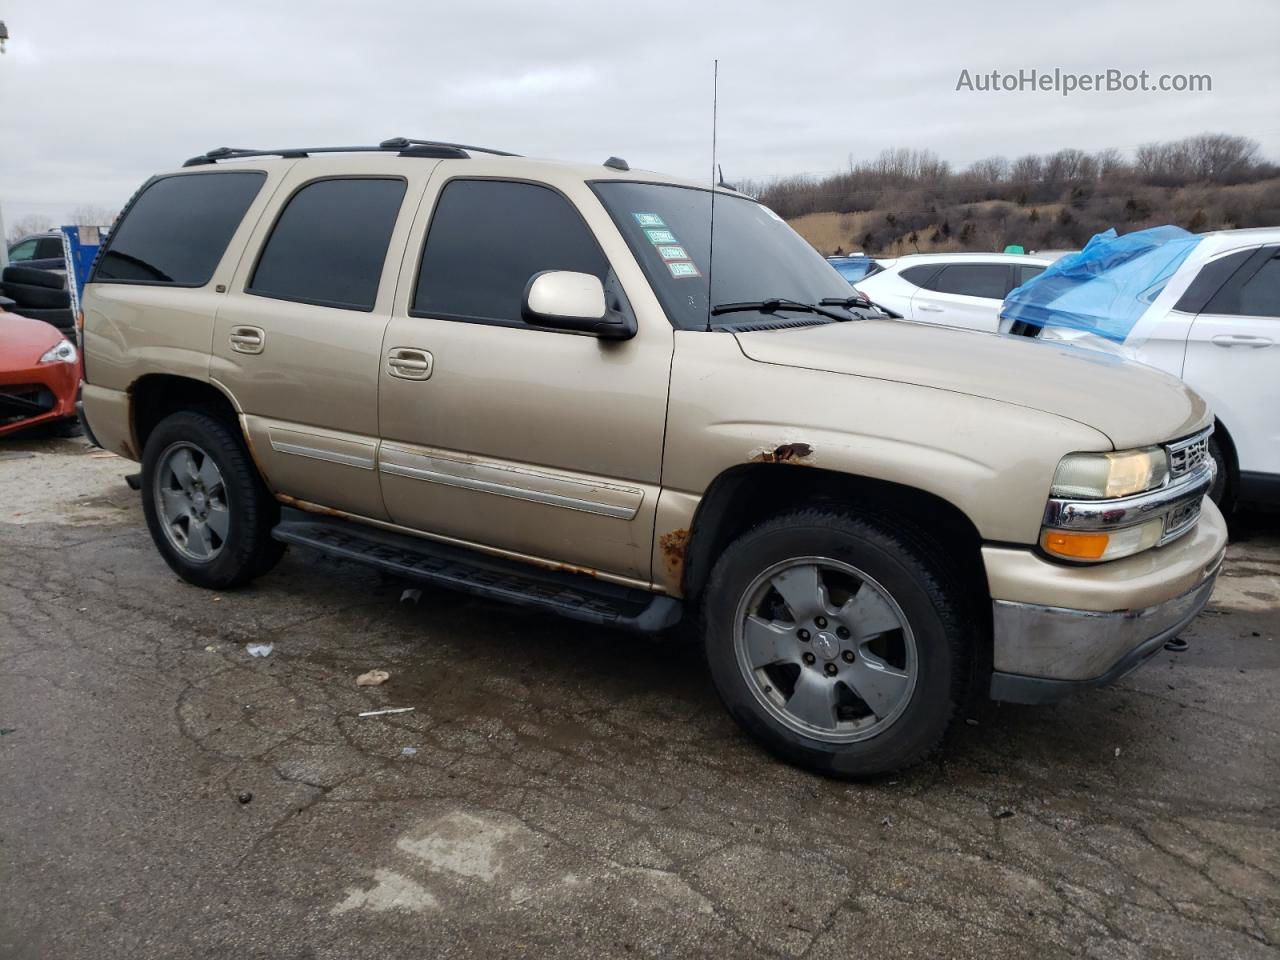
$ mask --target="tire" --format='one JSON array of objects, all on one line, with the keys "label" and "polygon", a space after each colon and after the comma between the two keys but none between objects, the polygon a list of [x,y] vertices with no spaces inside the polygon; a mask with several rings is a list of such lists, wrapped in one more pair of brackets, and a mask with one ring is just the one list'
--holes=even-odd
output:
[{"label": "tire", "polygon": [[[723,702],[738,723],[778,757],[821,774],[844,778],[883,774],[918,762],[940,744],[968,690],[970,660],[974,645],[967,599],[938,546],[919,532],[886,519],[837,510],[804,510],[775,517],[747,532],[725,550],[713,571],[703,598],[702,627],[709,669]],[[815,617],[803,610],[810,567],[817,568],[818,596],[826,611]],[[819,694],[817,714],[832,719],[830,731],[826,719],[810,724],[802,718],[814,690],[835,692]],[[785,583],[786,593],[801,600],[788,600],[775,584]],[[778,656],[784,661],[756,667]],[[758,623],[749,624],[743,614],[751,614]]]},{"label": "tire", "polygon": [[1234,503],[1235,491],[1236,486],[1232,461],[1215,436],[1211,435],[1208,442],[1208,451],[1217,468],[1216,477],[1207,495],[1224,514],[1230,512]]},{"label": "tire", "polygon": [[4,268],[2,276],[4,282],[36,286],[57,290],[65,290],[67,282],[65,276],[51,271],[16,265],[11,265]]},{"label": "tire", "polygon": [[70,292],[65,289],[50,289],[49,287],[8,281],[3,281],[4,292],[18,304],[20,313],[22,307],[67,309],[70,305]]},{"label": "tire", "polygon": [[43,309],[27,307],[15,308],[14,312],[31,319],[41,320],[52,325],[61,332],[68,335],[73,334],[75,327],[74,315],[69,308],[59,309]]},{"label": "tire", "polygon": [[[239,586],[271,569],[283,554],[283,545],[273,540],[270,533],[279,517],[279,508],[261,480],[238,431],[206,412],[192,411],[169,415],[154,428],[144,448],[141,491],[147,524],[158,550],[172,569],[187,582],[213,590]],[[189,488],[179,480],[179,473],[192,484]],[[187,453],[190,465],[181,455]]]}]

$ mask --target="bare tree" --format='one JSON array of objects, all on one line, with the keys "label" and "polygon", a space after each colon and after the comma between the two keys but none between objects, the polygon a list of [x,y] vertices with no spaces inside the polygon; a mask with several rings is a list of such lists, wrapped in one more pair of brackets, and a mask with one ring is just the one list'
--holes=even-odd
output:
[{"label": "bare tree", "polygon": [[72,209],[67,215],[69,224],[80,226],[110,226],[115,220],[117,213],[106,207],[92,204],[82,204]]},{"label": "bare tree", "polygon": [[34,214],[29,214],[19,218],[8,226],[8,242],[12,243],[25,236],[47,232],[54,226],[50,218],[44,215]]},{"label": "bare tree", "polygon": [[993,156],[975,162],[969,166],[965,172],[967,176],[986,184],[993,184],[1008,180],[1010,172],[1010,164],[1004,156]]}]

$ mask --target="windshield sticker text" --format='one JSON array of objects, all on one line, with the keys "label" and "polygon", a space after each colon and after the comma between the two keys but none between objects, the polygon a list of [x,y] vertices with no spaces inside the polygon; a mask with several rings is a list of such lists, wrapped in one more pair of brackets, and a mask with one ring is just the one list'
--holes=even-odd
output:
[{"label": "windshield sticker text", "polygon": [[662,228],[667,225],[659,215],[652,213],[634,212],[633,216],[637,222],[642,227],[651,227]]},{"label": "windshield sticker text", "polygon": [[694,277],[700,277],[701,275],[696,266],[690,261],[669,261],[666,264],[673,278]]},{"label": "windshield sticker text", "polygon": [[689,255],[683,247],[678,245],[659,245],[655,248],[664,261],[689,260]]},{"label": "windshield sticker text", "polygon": [[662,229],[645,229],[645,233],[651,243],[656,244],[673,244],[678,242],[676,237],[670,230]]}]

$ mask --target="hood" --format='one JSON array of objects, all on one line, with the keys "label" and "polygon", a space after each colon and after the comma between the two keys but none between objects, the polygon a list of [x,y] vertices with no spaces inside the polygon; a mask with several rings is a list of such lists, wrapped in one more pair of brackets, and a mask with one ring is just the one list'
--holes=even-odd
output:
[{"label": "hood", "polygon": [[48,323],[11,313],[0,311],[0,370],[28,368],[37,365],[40,357],[63,339],[61,332]]},{"label": "hood", "polygon": [[1205,402],[1177,379],[1155,369],[1112,354],[1088,350],[1060,342],[990,334],[901,321],[865,320],[800,328],[739,332],[736,336],[745,355],[756,361],[911,384],[1014,404],[1077,421],[1104,433],[1119,450],[1164,441],[1187,435],[1210,420]]}]

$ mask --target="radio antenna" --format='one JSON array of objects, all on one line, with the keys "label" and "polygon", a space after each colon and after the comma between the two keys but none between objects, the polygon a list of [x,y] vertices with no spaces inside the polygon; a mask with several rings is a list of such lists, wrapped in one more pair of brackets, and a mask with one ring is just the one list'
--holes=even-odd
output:
[{"label": "radio antenna", "polygon": [[713,63],[713,99],[712,132],[711,183],[709,250],[707,269],[707,308],[706,333],[711,331],[713,285],[712,281],[714,262],[714,221],[716,194],[717,115],[718,97],[718,58]]}]

